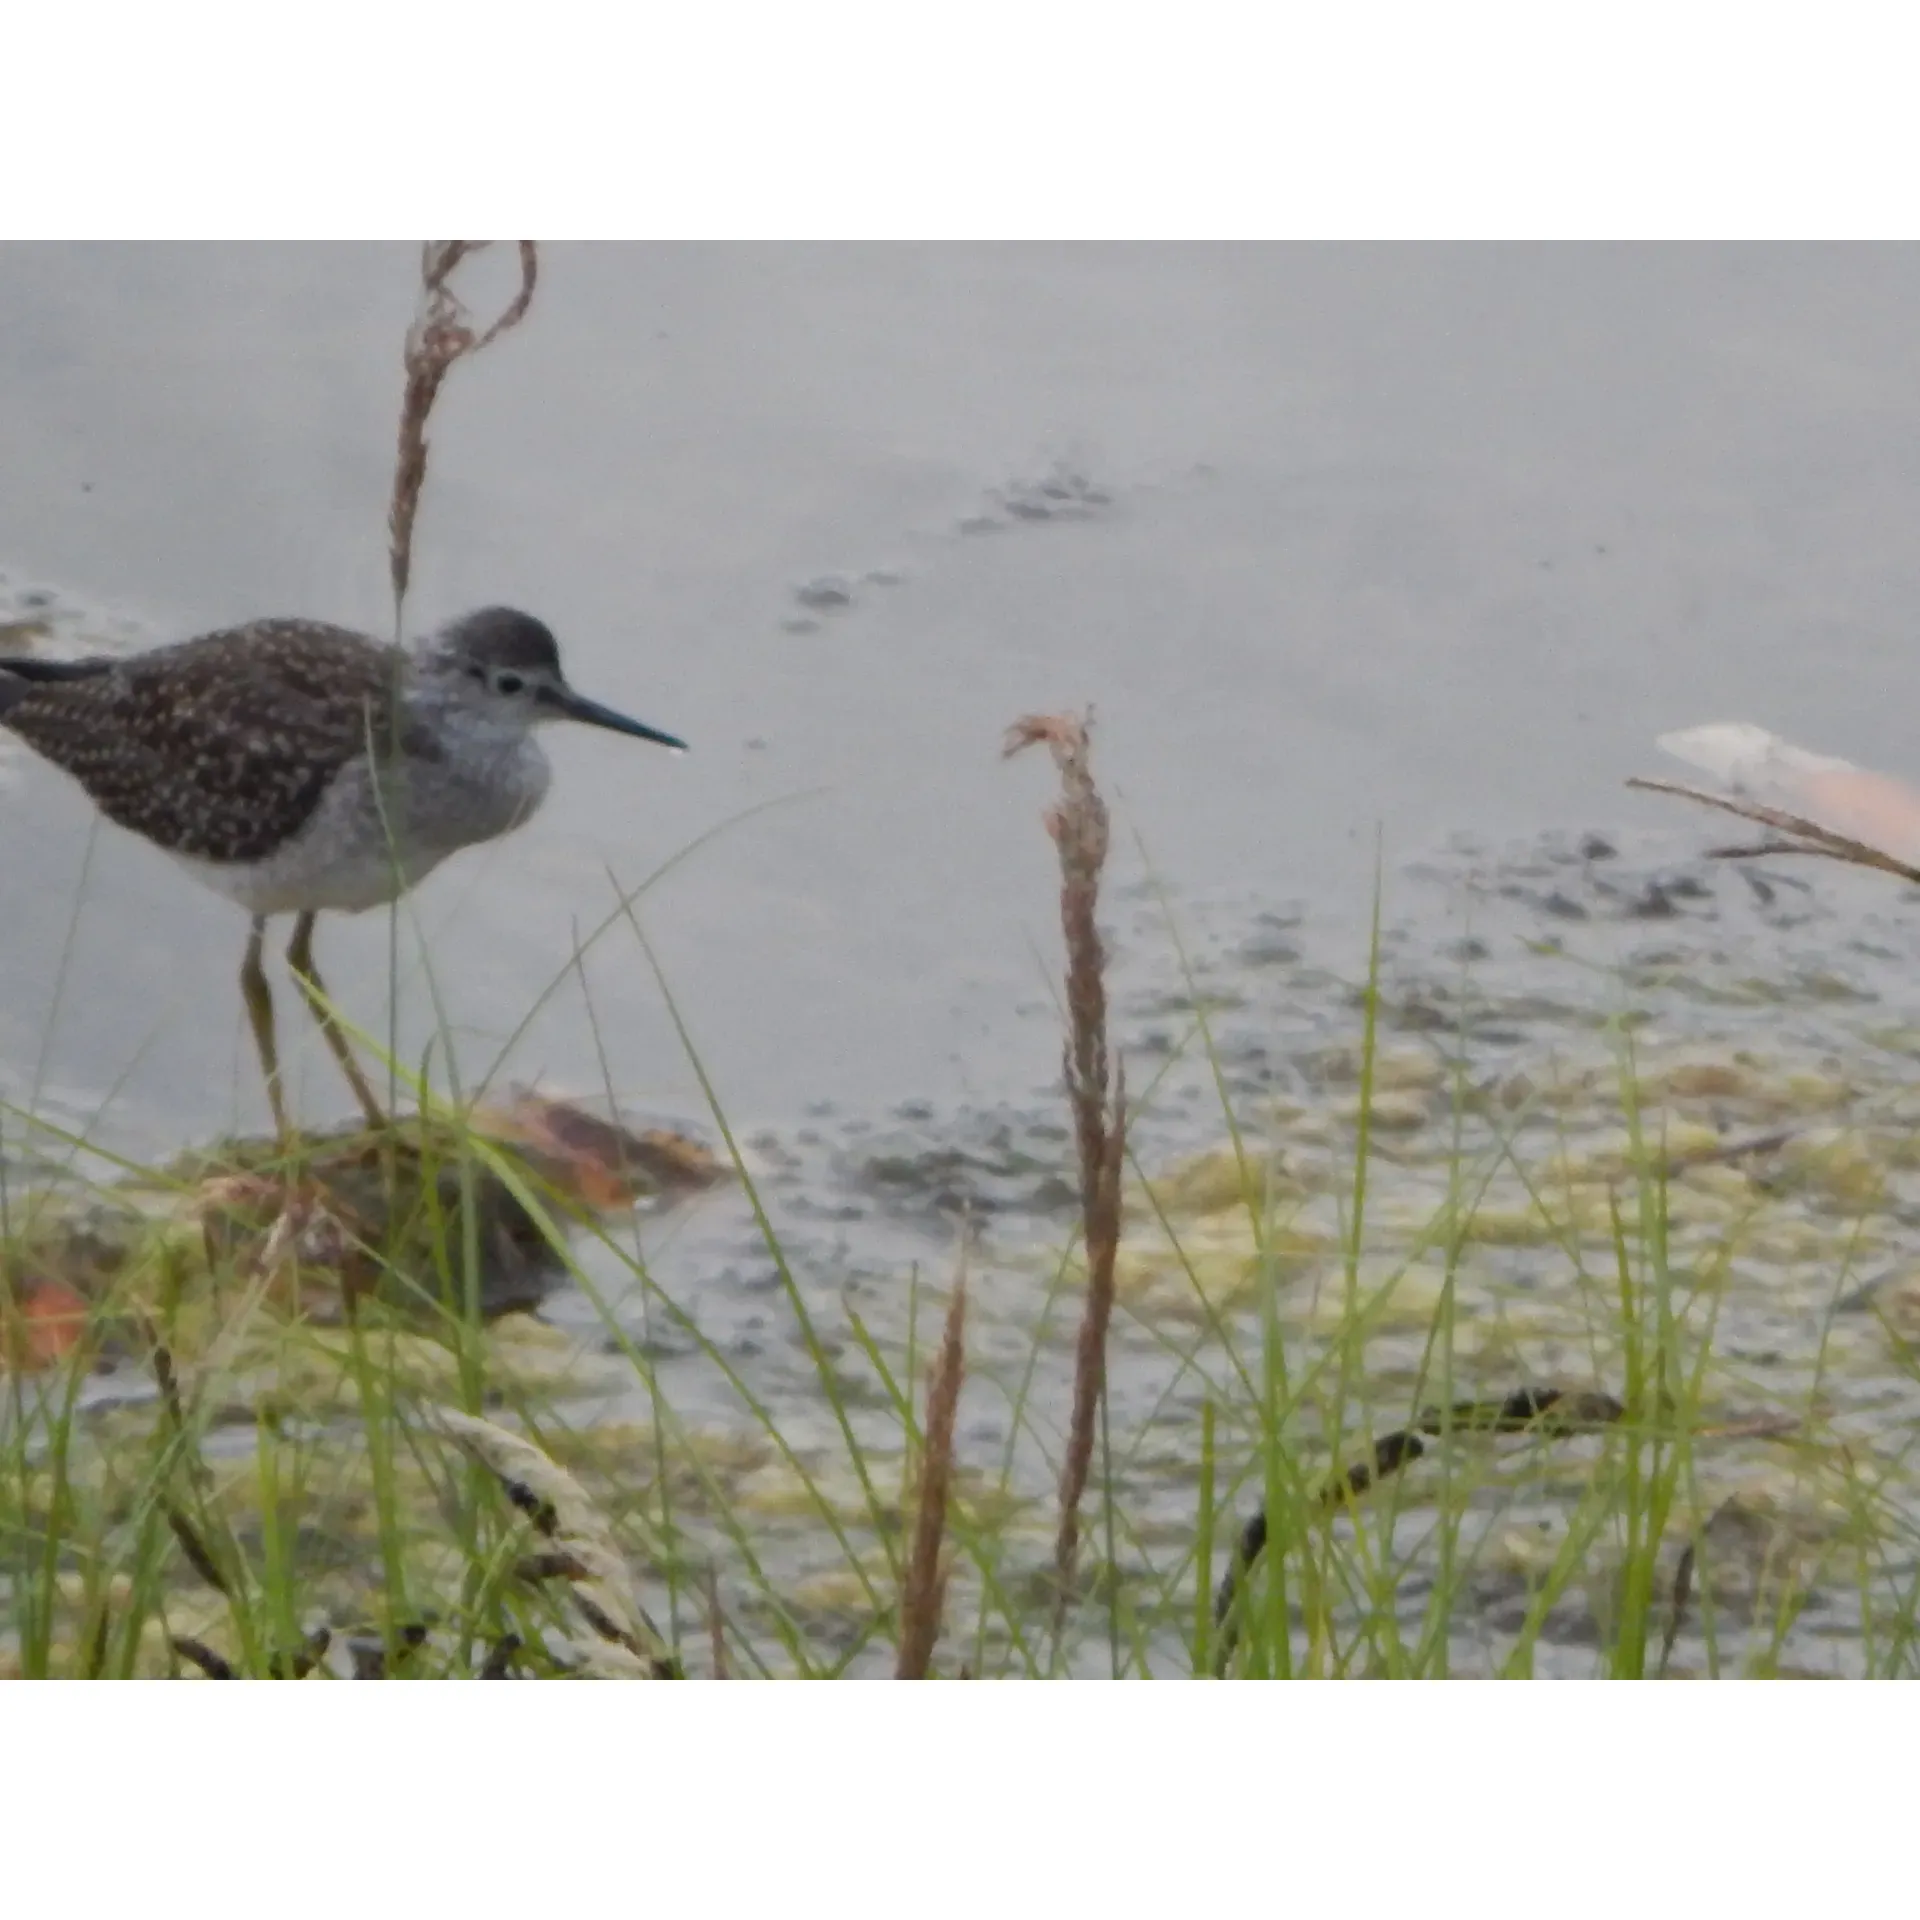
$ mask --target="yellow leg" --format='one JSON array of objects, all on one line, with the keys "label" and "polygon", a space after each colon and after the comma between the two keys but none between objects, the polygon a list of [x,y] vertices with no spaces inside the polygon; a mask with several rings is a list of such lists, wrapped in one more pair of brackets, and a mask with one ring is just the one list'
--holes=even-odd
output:
[{"label": "yellow leg", "polygon": [[371,1127],[383,1128],[388,1120],[372,1089],[354,1059],[344,1033],[339,1028],[326,1004],[325,990],[311,952],[316,914],[310,911],[299,914],[287,951],[288,964],[321,1031],[348,1081]]},{"label": "yellow leg", "polygon": [[264,918],[254,917],[241,973],[241,990],[264,1075],[276,1131],[283,1143],[290,1142],[291,1134],[280,1078],[271,991],[263,966]]}]

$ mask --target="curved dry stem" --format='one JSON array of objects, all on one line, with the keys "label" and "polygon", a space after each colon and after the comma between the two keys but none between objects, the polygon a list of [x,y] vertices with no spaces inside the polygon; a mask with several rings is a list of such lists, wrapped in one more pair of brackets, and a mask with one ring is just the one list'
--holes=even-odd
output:
[{"label": "curved dry stem", "polygon": [[421,261],[421,302],[405,340],[403,359],[406,378],[399,424],[396,468],[388,515],[390,572],[395,604],[395,638],[400,639],[405,597],[410,583],[414,525],[428,470],[427,424],[443,381],[456,361],[481,351],[523,318],[531,303],[539,272],[536,242],[517,242],[521,280],[518,292],[491,324],[480,330],[450,284],[452,273],[466,257],[485,248],[489,242],[443,241],[424,243]]}]

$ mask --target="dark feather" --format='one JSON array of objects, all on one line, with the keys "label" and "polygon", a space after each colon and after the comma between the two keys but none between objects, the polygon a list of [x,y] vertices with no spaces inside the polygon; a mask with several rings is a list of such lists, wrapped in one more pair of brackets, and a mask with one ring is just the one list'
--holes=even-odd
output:
[{"label": "dark feather", "polygon": [[[397,694],[410,667],[402,651],[348,630],[312,621],[280,618],[226,630],[114,662],[10,664],[0,676],[0,724],[78,780],[107,817],[170,851],[218,862],[253,862],[269,854],[308,821],[341,766],[372,748],[381,756],[392,752]],[[409,753],[429,747],[409,734],[401,743]]]},{"label": "dark feather", "polygon": [[76,660],[49,659],[21,656],[0,656],[0,672],[22,681],[38,683],[93,678],[112,670],[119,662],[113,658],[102,656]]}]

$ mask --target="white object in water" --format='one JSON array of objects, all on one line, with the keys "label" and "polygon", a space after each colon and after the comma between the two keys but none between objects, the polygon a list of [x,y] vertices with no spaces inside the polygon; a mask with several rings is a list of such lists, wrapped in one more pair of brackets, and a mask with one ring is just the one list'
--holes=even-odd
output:
[{"label": "white object in water", "polygon": [[1714,723],[1661,735],[1656,744],[1677,758],[1719,776],[1737,795],[1797,816],[1911,866],[1920,866],[1920,790],[1891,777],[1864,770],[1844,760],[1812,753],[1750,723]]}]

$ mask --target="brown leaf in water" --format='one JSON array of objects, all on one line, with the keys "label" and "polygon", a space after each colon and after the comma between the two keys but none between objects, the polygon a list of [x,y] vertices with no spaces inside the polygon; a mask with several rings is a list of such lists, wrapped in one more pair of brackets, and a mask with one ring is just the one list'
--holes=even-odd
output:
[{"label": "brown leaf in water", "polygon": [[13,1299],[0,1298],[0,1371],[35,1372],[57,1365],[82,1342],[90,1312],[86,1300],[65,1282],[31,1276],[21,1282]]},{"label": "brown leaf in water", "polygon": [[565,1100],[520,1091],[505,1105],[476,1112],[473,1123],[486,1137],[517,1147],[558,1190],[594,1211],[617,1213],[654,1194],[673,1194],[707,1188],[726,1176],[728,1168],[700,1143],[662,1128],[636,1132]]}]

